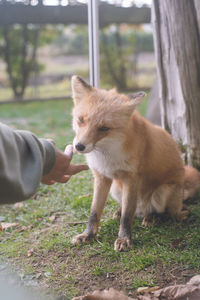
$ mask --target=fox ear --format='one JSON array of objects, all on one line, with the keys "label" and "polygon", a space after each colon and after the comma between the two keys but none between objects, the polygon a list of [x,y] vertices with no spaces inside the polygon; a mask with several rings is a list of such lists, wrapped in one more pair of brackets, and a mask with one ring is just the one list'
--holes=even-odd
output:
[{"label": "fox ear", "polygon": [[76,75],[74,75],[71,80],[72,92],[73,99],[75,104],[76,104],[81,101],[81,99],[85,96],[90,92],[92,91],[93,87],[91,86],[87,83],[80,77]]},{"label": "fox ear", "polygon": [[129,102],[134,109],[137,105],[138,105],[143,101],[145,96],[146,96],[146,93],[142,91],[141,92],[133,93],[134,94],[129,94],[127,95],[130,100],[130,102]]}]

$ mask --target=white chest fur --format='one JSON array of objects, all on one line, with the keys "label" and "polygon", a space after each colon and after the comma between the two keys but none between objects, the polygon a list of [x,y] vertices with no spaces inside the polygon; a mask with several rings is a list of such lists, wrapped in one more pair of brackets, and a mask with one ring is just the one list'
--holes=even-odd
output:
[{"label": "white chest fur", "polygon": [[103,143],[99,143],[97,147],[91,152],[87,154],[86,155],[87,161],[90,168],[96,170],[101,174],[105,176],[110,178],[114,178],[114,173],[115,175],[117,171],[127,171],[127,172],[131,171],[130,164],[129,164],[127,156],[123,151],[121,143],[119,141],[107,140]]}]

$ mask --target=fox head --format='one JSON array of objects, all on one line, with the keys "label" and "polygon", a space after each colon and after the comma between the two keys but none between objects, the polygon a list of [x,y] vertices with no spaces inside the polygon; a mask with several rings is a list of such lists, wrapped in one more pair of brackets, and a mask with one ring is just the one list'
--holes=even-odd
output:
[{"label": "fox head", "polygon": [[124,136],[132,115],[137,105],[141,103],[146,94],[144,92],[140,92],[133,94],[126,95],[117,93],[116,89],[108,90],[110,91],[95,88],[88,84],[79,76],[72,76],[72,91],[74,104],[73,113],[73,128],[76,134],[73,143],[75,149],[81,153],[88,153],[103,146],[104,144],[109,142],[112,143],[114,139],[119,139],[120,136]]}]

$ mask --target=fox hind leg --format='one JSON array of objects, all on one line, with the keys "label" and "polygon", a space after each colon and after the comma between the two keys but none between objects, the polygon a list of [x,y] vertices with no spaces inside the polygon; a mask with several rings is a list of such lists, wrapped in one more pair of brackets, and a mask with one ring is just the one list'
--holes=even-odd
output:
[{"label": "fox hind leg", "polygon": [[158,213],[160,214],[164,212],[167,210],[172,218],[178,220],[182,220],[183,218],[183,213],[182,209],[183,205],[183,187],[179,184],[165,184],[161,186],[153,193],[151,200],[152,205],[154,210]]},{"label": "fox hind leg", "polygon": [[156,213],[152,213],[148,215],[145,215],[142,221],[142,226],[147,227],[154,225],[156,225],[158,221],[158,214]]},{"label": "fox hind leg", "polygon": [[113,217],[113,219],[120,219],[121,217],[121,207],[120,207],[114,212]]}]

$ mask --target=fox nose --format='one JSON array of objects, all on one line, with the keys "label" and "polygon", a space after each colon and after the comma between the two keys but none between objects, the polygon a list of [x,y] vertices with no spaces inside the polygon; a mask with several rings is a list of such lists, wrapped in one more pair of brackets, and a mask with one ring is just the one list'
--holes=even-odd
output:
[{"label": "fox nose", "polygon": [[85,150],[85,146],[83,144],[79,143],[75,145],[76,150],[80,151],[84,151]]}]

